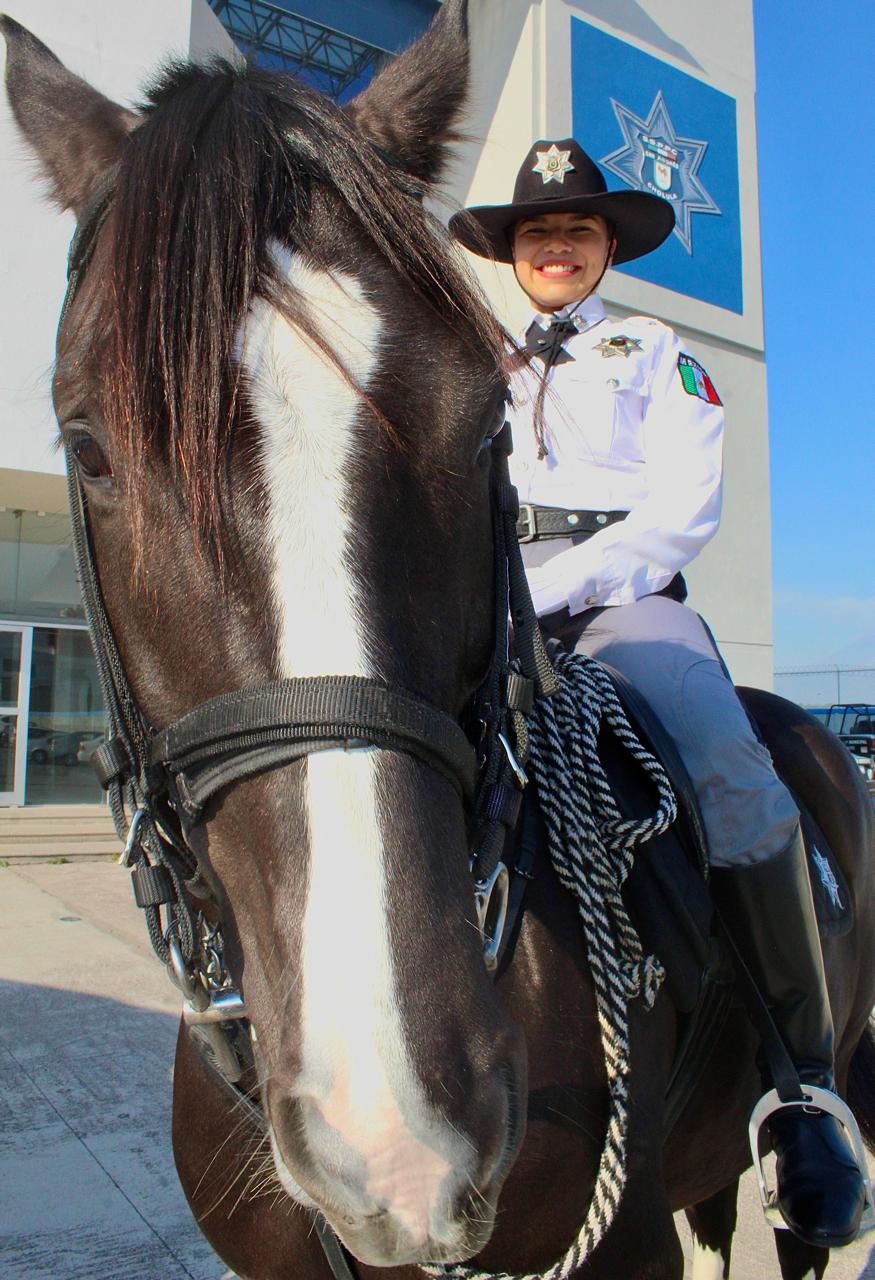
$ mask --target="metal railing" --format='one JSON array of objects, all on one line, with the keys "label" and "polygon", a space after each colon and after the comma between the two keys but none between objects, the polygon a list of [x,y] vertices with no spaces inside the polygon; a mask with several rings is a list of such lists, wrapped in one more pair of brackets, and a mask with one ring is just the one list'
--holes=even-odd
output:
[{"label": "metal railing", "polygon": [[834,664],[825,664],[817,666],[788,667],[775,670],[776,691],[796,702],[811,705],[850,702],[870,702],[875,704],[875,666],[858,666]]},{"label": "metal railing", "polygon": [[336,98],[341,98],[348,89],[376,70],[393,55],[388,51],[286,10],[264,0],[210,0],[211,6],[240,50],[263,66],[288,70],[299,74]]}]

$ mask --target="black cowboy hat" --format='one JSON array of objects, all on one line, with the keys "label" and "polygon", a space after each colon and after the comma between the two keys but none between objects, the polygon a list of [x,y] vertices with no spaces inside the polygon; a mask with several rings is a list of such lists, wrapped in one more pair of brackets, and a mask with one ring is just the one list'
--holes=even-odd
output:
[{"label": "black cowboy hat", "polygon": [[511,229],[518,221],[546,213],[575,212],[601,215],[612,226],[617,245],[612,261],[617,265],[642,256],[656,249],[670,235],[675,223],[674,209],[667,201],[658,196],[635,190],[608,191],[601,171],[573,138],[558,141],[540,140],[534,143],[518,172],[512,203],[504,205],[472,207],[461,211],[450,220],[449,227],[456,239],[477,255],[512,263]]}]

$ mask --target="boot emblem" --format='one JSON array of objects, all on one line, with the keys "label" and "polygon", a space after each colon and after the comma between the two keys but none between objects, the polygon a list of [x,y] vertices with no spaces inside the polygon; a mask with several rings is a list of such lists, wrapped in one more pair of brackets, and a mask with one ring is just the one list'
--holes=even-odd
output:
[{"label": "boot emblem", "polygon": [[843,909],[838,882],[827,858],[818,851],[816,847],[812,846],[812,858],[817,868],[822,883],[833,905],[838,909]]}]

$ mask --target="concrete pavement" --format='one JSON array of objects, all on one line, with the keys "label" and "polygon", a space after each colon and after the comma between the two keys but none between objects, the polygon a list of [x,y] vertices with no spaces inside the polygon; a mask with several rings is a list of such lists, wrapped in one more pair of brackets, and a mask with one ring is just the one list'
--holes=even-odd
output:
[{"label": "concrete pavement", "polygon": [[129,901],[128,876],[114,864],[12,867],[0,870],[3,927],[0,931],[0,1073],[0,1275],[6,1280],[219,1280],[229,1274],[198,1232],[179,1189],[170,1151],[171,1069],[179,1000],[150,951],[138,912]]},{"label": "concrete pavement", "polygon": [[[179,999],[151,952],[140,915],[131,900],[127,874],[112,863],[10,866],[0,872],[0,1280],[233,1280],[198,1232],[178,1187],[170,1147],[171,1072]],[[740,1221],[733,1253],[732,1280],[771,1280],[778,1276],[771,1235],[759,1212],[751,1176],[742,1182]],[[827,1280],[875,1280],[875,1238],[871,1235],[833,1256]],[[681,1221],[685,1253],[690,1243]]]}]

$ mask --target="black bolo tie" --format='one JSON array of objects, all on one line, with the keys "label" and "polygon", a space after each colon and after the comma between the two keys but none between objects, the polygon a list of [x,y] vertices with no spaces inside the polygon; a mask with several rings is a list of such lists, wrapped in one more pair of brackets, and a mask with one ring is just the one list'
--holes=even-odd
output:
[{"label": "black bolo tie", "polygon": [[538,459],[543,460],[548,453],[544,415],[544,402],[547,390],[547,376],[551,368],[556,365],[574,360],[573,356],[564,348],[565,341],[580,330],[571,317],[559,319],[554,318],[545,331],[535,319],[525,333],[526,350],[533,359],[542,359],[544,368],[534,406],[533,424],[538,450]]},{"label": "black bolo tie", "polygon": [[553,319],[545,331],[535,319],[526,331],[525,338],[526,351],[532,356],[543,360],[545,372],[555,365],[575,360],[573,356],[564,349],[564,342],[579,331],[577,324],[571,318]]}]

